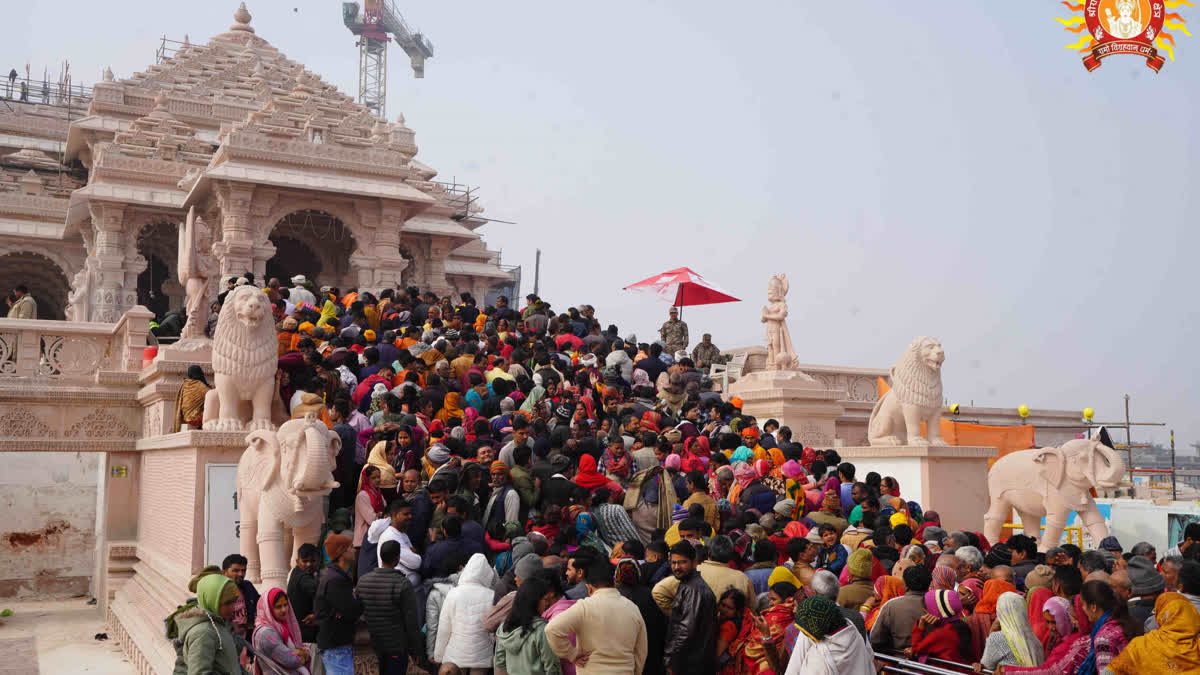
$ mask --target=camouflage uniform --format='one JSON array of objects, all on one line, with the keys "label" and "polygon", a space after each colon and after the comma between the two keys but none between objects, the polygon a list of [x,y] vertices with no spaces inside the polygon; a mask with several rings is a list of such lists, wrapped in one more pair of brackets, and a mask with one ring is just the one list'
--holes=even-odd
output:
[{"label": "camouflage uniform", "polygon": [[688,328],[685,322],[676,319],[664,323],[660,329],[660,335],[669,352],[673,356],[676,351],[686,350],[686,347],[689,341],[688,334]]},{"label": "camouflage uniform", "polygon": [[723,363],[727,361],[727,357],[722,356],[718,347],[714,344],[701,342],[693,350],[691,356],[694,363],[697,368],[703,368],[711,365],[715,363]]}]

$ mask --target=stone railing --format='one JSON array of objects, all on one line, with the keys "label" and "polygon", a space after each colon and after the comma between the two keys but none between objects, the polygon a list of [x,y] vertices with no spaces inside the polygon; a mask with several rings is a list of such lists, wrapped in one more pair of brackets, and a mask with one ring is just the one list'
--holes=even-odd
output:
[{"label": "stone railing", "polygon": [[822,383],[826,388],[844,392],[843,401],[874,404],[878,399],[878,378],[889,379],[889,371],[885,369],[863,368],[809,364],[801,364],[799,369]]},{"label": "stone railing", "polygon": [[33,380],[56,380],[66,382],[92,382],[100,372],[137,372],[141,370],[142,355],[153,314],[140,306],[125,313],[116,324],[38,320],[0,319],[0,383],[10,379]]}]

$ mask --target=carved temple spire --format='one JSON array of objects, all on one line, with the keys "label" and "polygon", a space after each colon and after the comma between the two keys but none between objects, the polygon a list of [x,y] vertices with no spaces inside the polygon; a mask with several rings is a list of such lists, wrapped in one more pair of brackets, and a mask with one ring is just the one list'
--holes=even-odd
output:
[{"label": "carved temple spire", "polygon": [[254,29],[250,25],[252,17],[246,7],[245,2],[241,2],[238,9],[234,13],[235,24],[230,26],[230,31],[244,31],[254,33]]}]

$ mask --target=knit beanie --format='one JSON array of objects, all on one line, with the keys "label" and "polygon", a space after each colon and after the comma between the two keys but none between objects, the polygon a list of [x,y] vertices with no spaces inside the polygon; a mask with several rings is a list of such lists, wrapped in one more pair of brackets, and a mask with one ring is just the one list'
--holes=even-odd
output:
[{"label": "knit beanie", "polygon": [[849,573],[853,577],[868,579],[871,574],[873,559],[872,553],[867,549],[856,549],[849,557],[846,566]]},{"label": "knit beanie", "polygon": [[1012,555],[1011,550],[1005,543],[996,543],[990,550],[985,557],[985,565],[990,568],[1005,565],[1003,566],[1011,565],[1011,559]]},{"label": "knit beanie", "polygon": [[1126,571],[1130,579],[1133,596],[1147,596],[1162,592],[1166,585],[1163,577],[1155,568],[1155,564],[1143,556],[1133,556],[1127,563]]},{"label": "knit beanie", "polygon": [[524,556],[517,561],[514,567],[514,576],[519,579],[525,580],[530,578],[543,567],[541,558],[534,553],[531,553]]}]

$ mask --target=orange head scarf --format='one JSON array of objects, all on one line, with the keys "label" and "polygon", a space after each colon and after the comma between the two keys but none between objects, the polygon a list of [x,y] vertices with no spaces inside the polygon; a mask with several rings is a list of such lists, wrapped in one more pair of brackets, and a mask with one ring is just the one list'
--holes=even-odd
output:
[{"label": "orange head scarf", "polygon": [[906,586],[901,578],[894,576],[883,576],[876,579],[874,585],[875,591],[880,595],[881,599],[879,603],[874,607],[865,619],[865,624],[868,631],[873,626],[878,616],[881,609],[888,601],[904,594],[906,590]]},{"label": "orange head scarf", "polygon": [[984,613],[995,614],[999,597],[1006,592],[1018,592],[1014,585],[1006,581],[997,579],[993,579],[986,582],[983,587],[982,593],[982,597],[976,605],[975,610],[975,614]]}]

